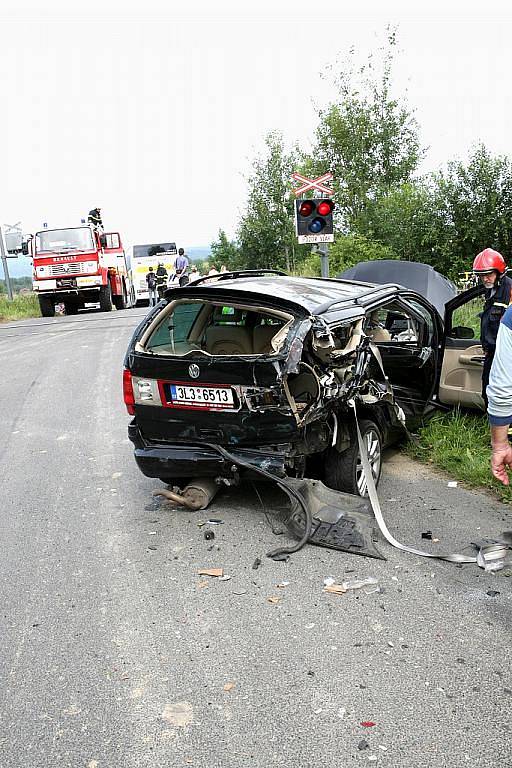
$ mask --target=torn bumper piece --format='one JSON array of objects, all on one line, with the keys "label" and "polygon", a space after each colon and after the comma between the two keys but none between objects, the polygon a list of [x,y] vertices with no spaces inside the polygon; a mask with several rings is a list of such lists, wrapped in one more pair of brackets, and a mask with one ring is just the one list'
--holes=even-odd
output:
[{"label": "torn bumper piece", "polygon": [[[129,424],[129,437],[135,447],[134,454],[137,465],[144,475],[157,478],[174,477],[184,478],[213,477],[238,478],[238,468],[219,452],[207,445],[182,444],[178,443],[169,444],[148,442],[142,437],[136,425]],[[279,453],[271,453],[250,449],[229,449],[234,461],[240,459],[258,469],[263,469],[276,477],[286,477],[285,467],[286,455]]]},{"label": "torn bumper piece", "polygon": [[[312,520],[312,532],[308,542],[316,545],[379,559],[386,559],[378,550],[374,543],[380,539],[378,529],[375,525],[375,518],[368,500],[357,496],[332,490],[318,480],[304,479],[299,480],[287,478],[286,483],[301,495],[311,514]],[[293,538],[301,538],[305,529],[305,514],[298,502],[294,500],[284,522]]]}]

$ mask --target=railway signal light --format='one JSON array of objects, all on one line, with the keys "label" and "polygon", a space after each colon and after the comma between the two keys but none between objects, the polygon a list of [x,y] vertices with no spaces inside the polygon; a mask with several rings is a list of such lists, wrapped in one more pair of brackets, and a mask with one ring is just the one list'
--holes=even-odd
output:
[{"label": "railway signal light", "polygon": [[295,210],[296,232],[300,243],[334,242],[333,225],[333,218],[334,202],[330,199],[321,198],[319,199],[300,199],[295,201]]}]

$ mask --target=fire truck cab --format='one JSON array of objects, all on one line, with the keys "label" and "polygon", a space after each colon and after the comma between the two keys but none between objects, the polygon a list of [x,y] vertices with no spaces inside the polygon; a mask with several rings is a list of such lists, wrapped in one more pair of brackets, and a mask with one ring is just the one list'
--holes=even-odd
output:
[{"label": "fire truck cab", "polygon": [[42,316],[49,317],[55,315],[55,304],[63,303],[67,314],[75,314],[88,303],[99,303],[101,311],[111,311],[114,306],[118,309],[124,309],[135,304],[134,292],[125,252],[118,232],[100,233],[91,225],[61,229],[46,229],[35,233],[24,246],[24,252],[33,258],[33,290],[37,293]]}]

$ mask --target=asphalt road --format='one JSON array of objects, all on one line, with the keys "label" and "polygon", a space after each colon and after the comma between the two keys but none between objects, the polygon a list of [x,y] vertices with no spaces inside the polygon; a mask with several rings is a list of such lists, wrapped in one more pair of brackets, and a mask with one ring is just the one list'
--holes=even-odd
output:
[{"label": "asphalt road", "polygon": [[[128,339],[143,310],[17,322],[0,327],[0,444],[2,475],[0,586],[0,765],[4,768],[112,768],[321,766],[343,768],[371,763],[409,768],[511,765],[511,579],[465,566],[426,560],[380,545],[389,560],[378,561],[308,546],[285,563],[265,559],[265,553],[283,542],[270,528],[251,484],[219,495],[208,512],[189,513],[152,498],[151,491],[162,484],[141,476],[133,460],[121,390],[121,363]],[[447,486],[447,479],[390,451],[379,490],[390,529],[403,542],[452,550],[480,536],[492,536],[512,527],[511,509],[485,495]],[[322,592],[324,577],[343,579],[378,577],[382,593],[333,595]],[[269,512],[284,502],[269,485],[259,490]],[[222,581],[197,576],[201,567],[222,567],[231,580]],[[199,523],[210,517],[220,518],[213,541],[206,541]],[[427,528],[440,540],[438,544],[420,540]],[[262,562],[257,571],[251,567],[258,556]]]}]

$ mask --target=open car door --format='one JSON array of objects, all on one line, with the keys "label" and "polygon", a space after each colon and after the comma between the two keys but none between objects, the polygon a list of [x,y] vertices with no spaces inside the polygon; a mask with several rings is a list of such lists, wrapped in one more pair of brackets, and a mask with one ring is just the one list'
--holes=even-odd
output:
[{"label": "open car door", "polygon": [[483,307],[481,297],[485,290],[483,286],[478,286],[460,294],[446,304],[445,319],[445,330],[442,351],[442,362],[439,386],[439,401],[448,405],[459,405],[485,411],[484,403],[481,393],[482,384],[481,380],[484,357],[484,353],[480,341],[480,313]]}]

